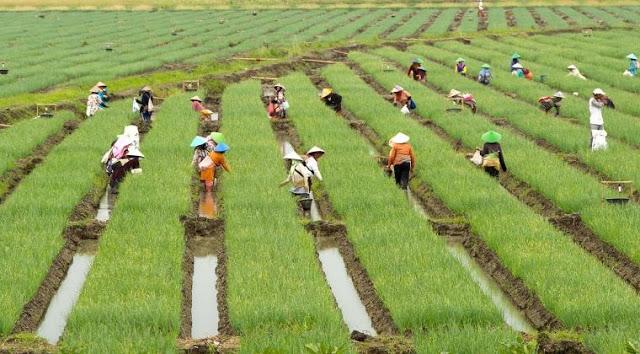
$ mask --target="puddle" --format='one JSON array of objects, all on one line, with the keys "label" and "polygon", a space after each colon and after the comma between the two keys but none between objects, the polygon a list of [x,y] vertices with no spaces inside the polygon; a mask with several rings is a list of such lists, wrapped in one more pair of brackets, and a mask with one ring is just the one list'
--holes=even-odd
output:
[{"label": "puddle", "polygon": [[217,215],[217,207],[212,192],[201,191],[200,194],[199,200],[198,215],[205,218],[212,219]]},{"label": "puddle", "polygon": [[191,336],[195,339],[200,339],[218,335],[218,328],[219,316],[217,307],[216,270],[218,262],[216,256],[211,255],[207,256],[194,258],[194,265],[192,289],[192,306],[191,310],[192,318],[192,327]]},{"label": "puddle", "polygon": [[322,219],[320,211],[316,201],[314,200],[313,199],[309,213],[309,214],[311,221],[315,222],[316,221],[321,221]]},{"label": "puddle", "polygon": [[333,247],[317,251],[327,280],[333,293],[337,303],[343,315],[344,320],[348,327],[350,332],[356,330],[373,336],[377,335],[370,318],[353,284],[352,280],[347,273],[344,261],[337,248]]},{"label": "puddle", "polygon": [[110,218],[113,207],[113,195],[107,190],[104,194],[100,201],[100,202],[96,217],[95,219],[102,222],[107,222]]},{"label": "puddle", "polygon": [[95,256],[94,254],[79,254],[75,255],[66,276],[51,302],[43,320],[37,330],[37,335],[43,338],[50,344],[55,345],[63,334],[67,321],[68,317],[77,301]]},{"label": "puddle", "polygon": [[[474,282],[480,287],[481,291],[491,299],[495,306],[499,309],[506,324],[518,332],[535,333],[535,329],[530,324],[523,314],[515,307],[509,299],[492,279],[486,275],[474,260],[470,256],[462,244],[458,243],[447,243],[447,249],[452,256],[458,260],[463,267],[470,275]],[[410,202],[419,214],[428,220],[428,216],[419,202],[410,190],[407,190],[407,195]]]},{"label": "puddle", "polygon": [[290,142],[286,141],[282,142],[282,155],[284,156],[288,154],[288,153],[295,152],[295,150]]}]

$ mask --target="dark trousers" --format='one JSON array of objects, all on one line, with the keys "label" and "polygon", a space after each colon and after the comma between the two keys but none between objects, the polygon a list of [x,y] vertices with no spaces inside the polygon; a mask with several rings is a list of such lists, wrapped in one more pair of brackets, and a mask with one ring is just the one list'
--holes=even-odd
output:
[{"label": "dark trousers", "polygon": [[149,123],[151,119],[152,114],[153,113],[148,111],[144,110],[146,111],[141,112],[142,118],[145,123]]},{"label": "dark trousers", "polygon": [[500,173],[498,169],[494,167],[484,167],[484,171],[491,176],[495,178],[498,178]]},{"label": "dark trousers", "polygon": [[400,186],[404,190],[406,190],[408,185],[411,166],[411,162],[404,162],[404,163],[393,165],[396,184]]}]

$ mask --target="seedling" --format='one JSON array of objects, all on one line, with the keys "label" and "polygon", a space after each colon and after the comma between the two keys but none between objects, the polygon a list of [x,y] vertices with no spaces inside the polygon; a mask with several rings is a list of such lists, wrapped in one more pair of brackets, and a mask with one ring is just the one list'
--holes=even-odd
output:
[{"label": "seedling", "polygon": [[57,109],[57,105],[47,104],[37,104],[36,106],[37,112],[36,117],[53,117]]},{"label": "seedling", "polygon": [[200,87],[200,83],[199,80],[185,80],[187,81],[183,81],[182,87],[184,91],[188,91],[186,92],[193,91],[198,91]]}]

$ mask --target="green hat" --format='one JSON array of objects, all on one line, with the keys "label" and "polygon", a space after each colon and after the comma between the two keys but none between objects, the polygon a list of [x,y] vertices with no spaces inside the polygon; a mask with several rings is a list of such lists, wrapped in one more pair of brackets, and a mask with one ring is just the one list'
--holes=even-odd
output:
[{"label": "green hat", "polygon": [[521,57],[518,53],[514,53],[511,58],[513,59],[517,59]]},{"label": "green hat", "polygon": [[492,67],[488,64],[484,64],[480,67],[489,69]]},{"label": "green hat", "polygon": [[481,138],[484,142],[491,143],[496,143],[500,141],[502,137],[500,133],[490,130],[482,135]]},{"label": "green hat", "polygon": [[225,139],[223,134],[219,132],[212,132],[209,136],[216,144],[225,143]]},{"label": "green hat", "polygon": [[456,59],[456,61],[457,63],[466,61],[462,58],[460,57]]},{"label": "green hat", "polygon": [[422,65],[421,65],[415,70],[421,70],[425,72],[427,72],[427,69]]},{"label": "green hat", "polygon": [[413,63],[423,64],[424,62],[422,58],[418,57],[417,57],[413,59]]}]

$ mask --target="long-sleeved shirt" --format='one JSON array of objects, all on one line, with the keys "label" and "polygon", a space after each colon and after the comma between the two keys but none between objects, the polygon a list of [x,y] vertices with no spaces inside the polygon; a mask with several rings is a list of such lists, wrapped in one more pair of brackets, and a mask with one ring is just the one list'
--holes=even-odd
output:
[{"label": "long-sleeved shirt", "polygon": [[405,89],[394,94],[394,104],[401,106],[402,106],[406,105],[411,97],[411,94],[407,91]]},{"label": "long-sleeved shirt", "polygon": [[[230,172],[230,168],[225,158],[224,154],[216,152],[208,152],[207,154],[209,158],[213,161],[213,166],[207,169],[200,171],[200,181],[213,181],[215,177],[215,171],[217,167],[222,167],[228,172]],[[194,160],[196,160],[196,156],[194,152]],[[198,163],[202,161],[201,159]]]},{"label": "long-sleeved shirt", "polygon": [[313,156],[308,156],[308,157],[305,162],[306,164],[307,169],[312,173],[314,177],[321,181],[323,180],[317,161]]},{"label": "long-sleeved shirt", "polygon": [[566,75],[568,76],[575,77],[579,78],[583,80],[586,80],[586,77],[582,75],[580,71],[577,69],[573,69]]},{"label": "long-sleeved shirt", "polygon": [[152,102],[153,98],[151,93],[149,92],[143,92],[141,96],[140,103],[140,108],[141,112],[148,112],[149,107],[149,103]]},{"label": "long-sleeved shirt", "polygon": [[627,70],[634,76],[636,76],[638,71],[638,61],[636,60],[630,60],[629,66]]},{"label": "long-sleeved shirt", "polygon": [[542,97],[539,101],[541,106],[544,111],[548,113],[550,110],[555,108],[555,115],[559,117],[560,111],[560,105],[561,105],[559,100],[546,96],[548,97]]},{"label": "long-sleeved shirt", "polygon": [[192,101],[192,109],[197,112],[199,112],[205,109],[204,105],[201,102],[197,101]]},{"label": "long-sleeved shirt", "polygon": [[467,75],[466,74],[468,70],[468,69],[466,65],[467,64],[461,63],[457,63],[455,67],[455,72],[463,75]]},{"label": "long-sleeved shirt", "polygon": [[481,156],[486,157],[496,156],[498,158],[502,171],[508,171],[505,163],[500,143],[485,143],[482,150],[480,152]]},{"label": "long-sleeved shirt", "polygon": [[295,189],[304,188],[306,192],[309,192],[309,181],[313,174],[306,165],[299,161],[294,161],[290,169],[289,173],[286,179],[281,183],[291,182]]},{"label": "long-sleeved shirt", "polygon": [[407,76],[411,78],[414,78],[415,73],[417,68],[420,67],[420,64],[416,63],[413,63],[409,68],[407,72]]},{"label": "long-sleeved shirt", "polygon": [[100,102],[99,107],[102,108],[106,108],[107,106],[107,102],[109,101],[110,97],[108,93],[108,91],[105,87],[105,89],[101,91],[98,93],[98,97]]},{"label": "long-sleeved shirt", "polygon": [[86,117],[91,117],[95,115],[95,114],[98,110],[100,105],[100,100],[98,94],[93,93],[88,96],[87,101]]},{"label": "long-sleeved shirt", "polygon": [[411,145],[407,143],[401,144],[393,144],[393,145],[389,154],[388,162],[387,163],[388,167],[392,167],[393,165],[397,165],[406,162],[411,162],[411,168],[413,169],[415,165],[416,161],[414,152]]},{"label": "long-sleeved shirt", "polygon": [[590,119],[589,117],[590,124],[599,125],[604,125],[603,116],[602,112],[605,105],[606,104],[592,97],[589,99],[589,103]]},{"label": "long-sleeved shirt", "polygon": [[332,93],[322,99],[326,105],[330,107],[334,110],[338,112],[341,111],[341,106],[342,96],[336,93]]},{"label": "long-sleeved shirt", "polygon": [[481,83],[486,85],[490,83],[492,76],[491,72],[489,69],[485,68],[483,68],[479,73],[477,81]]}]

